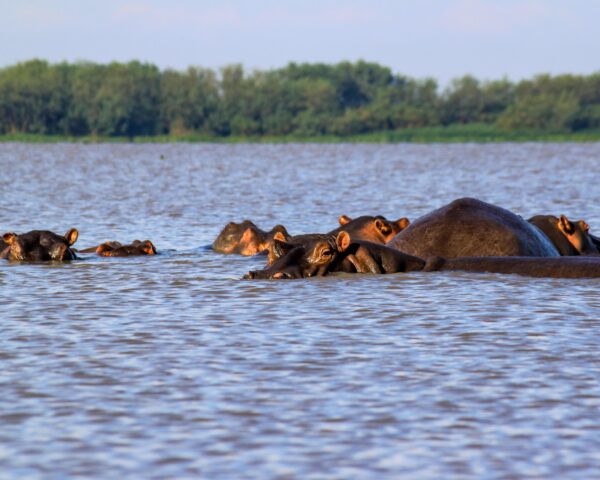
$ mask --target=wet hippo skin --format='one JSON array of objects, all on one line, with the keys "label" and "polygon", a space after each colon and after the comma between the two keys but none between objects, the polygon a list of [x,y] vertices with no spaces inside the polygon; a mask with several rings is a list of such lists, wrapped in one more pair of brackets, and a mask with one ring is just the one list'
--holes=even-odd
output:
[{"label": "wet hippo skin", "polygon": [[512,212],[476,199],[462,198],[417,219],[392,239],[387,245],[406,253],[421,258],[433,256],[452,258],[471,256],[521,256],[554,257],[559,256],[558,251],[546,236],[537,228]]},{"label": "wet hippo skin", "polygon": [[510,274],[516,274],[533,277],[562,278],[600,278],[600,257],[573,256],[560,258],[542,257],[467,257],[452,259],[444,259],[440,257],[433,257],[427,260],[425,271],[456,271],[479,272]]}]

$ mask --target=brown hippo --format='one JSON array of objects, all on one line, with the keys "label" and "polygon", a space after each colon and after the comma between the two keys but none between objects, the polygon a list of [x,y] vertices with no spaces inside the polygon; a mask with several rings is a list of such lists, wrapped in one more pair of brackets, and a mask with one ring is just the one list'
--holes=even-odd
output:
[{"label": "brown hippo", "polygon": [[473,198],[461,198],[416,220],[392,239],[387,245],[408,254],[421,258],[436,256],[447,258],[482,256],[523,256],[554,257],[559,256],[558,251],[546,236],[537,228],[512,212]]},{"label": "brown hippo", "polygon": [[336,234],[343,230],[351,233],[354,238],[381,244],[385,244],[394,238],[394,236],[409,226],[410,222],[407,218],[403,217],[395,221],[391,221],[382,216],[363,216],[352,219],[345,215],[341,215],[338,220],[340,227],[328,233]]},{"label": "brown hippo", "polygon": [[2,237],[4,248],[0,244],[0,258],[15,261],[63,261],[72,260],[77,258],[74,252],[70,247],[75,243],[78,237],[78,231],[72,227],[64,236],[58,235],[52,232],[35,230],[24,234],[6,233]]},{"label": "brown hippo", "polygon": [[226,225],[212,244],[213,251],[229,254],[239,254],[247,256],[253,255],[265,251],[268,247],[270,241],[275,237],[281,240],[289,239],[289,235],[284,226],[280,225],[275,226],[268,232],[262,230],[249,220],[245,220],[240,223],[231,222]]},{"label": "brown hippo", "polygon": [[379,244],[385,244],[410,224],[409,220],[403,217],[395,221],[391,221],[382,216],[363,216],[352,219],[344,214],[339,217],[340,227],[337,228],[325,234],[307,234],[292,236],[286,239],[275,237],[268,247],[268,260],[267,265],[272,265],[281,255],[284,250],[290,250],[285,248],[281,245],[281,240],[293,246],[303,246],[308,250],[314,247],[314,244],[327,239],[335,238],[340,231],[345,231],[352,235],[352,239],[367,241]]},{"label": "brown hippo", "polygon": [[459,271],[516,274],[538,277],[575,278],[600,277],[600,257],[519,257],[511,256],[491,257],[466,257],[447,259],[437,256],[431,257],[426,260],[412,256],[386,246],[362,241],[354,241],[348,233],[342,231],[336,237],[316,242],[309,248],[302,246],[294,246],[271,266],[263,270],[249,272],[243,278],[250,279],[281,279],[302,278],[326,275],[331,272],[343,271],[350,273],[392,273],[416,271]]},{"label": "brown hippo", "polygon": [[352,240],[350,234],[344,230],[335,235],[329,235],[311,236],[310,241],[302,245],[295,245],[276,241],[275,245],[280,251],[281,256],[269,267],[263,270],[249,272],[244,278],[300,278],[326,275],[331,272],[364,273],[394,273],[402,271],[422,270],[425,265],[425,261],[390,248],[383,245],[361,240]]},{"label": "brown hippo", "polygon": [[[88,247],[88,248],[76,250],[78,254],[79,253],[96,253],[96,251],[99,247],[99,244],[98,246]],[[116,241],[107,241],[109,242],[105,242],[101,245],[106,245],[110,247],[111,249],[115,249],[121,247],[122,245],[120,242]],[[137,240],[133,242],[139,242],[139,240]]]},{"label": "brown hippo", "polygon": [[585,221],[581,220],[574,222],[570,221],[566,216],[562,215],[558,218],[551,215],[538,215],[527,220],[541,230],[550,240],[562,256],[585,255],[597,255],[599,251],[592,238],[589,233],[589,226]]},{"label": "brown hippo", "polygon": [[156,248],[150,240],[141,241],[139,240],[134,240],[130,245],[122,245],[120,242],[114,241],[105,242],[98,246],[81,250],[81,253],[90,253],[95,252],[97,255],[105,257],[121,257],[130,256],[153,255],[157,254]]}]

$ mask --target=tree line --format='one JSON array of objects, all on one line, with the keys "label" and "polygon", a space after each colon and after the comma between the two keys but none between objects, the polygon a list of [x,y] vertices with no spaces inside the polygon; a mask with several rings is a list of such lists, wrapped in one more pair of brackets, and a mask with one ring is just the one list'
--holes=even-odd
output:
[{"label": "tree line", "polygon": [[290,64],[280,69],[246,72],[241,65],[228,66],[218,71],[190,66],[186,71],[162,70],[153,65],[139,62],[100,64],[84,62],[51,64],[42,60],[33,60],[0,69],[0,134],[22,133],[77,136],[138,136],[200,134],[211,136],[289,136],[352,135],[412,128],[486,123],[508,131],[571,132],[600,129],[600,72],[590,75],[541,75],[517,82],[506,80],[481,81],[470,75],[455,79],[443,90],[433,78],[417,79],[394,73],[387,67],[365,61],[330,64]]}]

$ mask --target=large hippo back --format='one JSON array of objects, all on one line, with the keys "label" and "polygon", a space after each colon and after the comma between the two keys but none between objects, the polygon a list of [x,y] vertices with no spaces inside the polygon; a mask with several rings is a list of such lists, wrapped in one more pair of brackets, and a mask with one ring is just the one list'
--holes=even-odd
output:
[{"label": "large hippo back", "polygon": [[410,255],[425,258],[432,256],[441,256],[447,258],[454,258],[470,256],[531,256],[550,257],[559,256],[558,252],[549,240],[536,228],[512,212],[476,199],[461,198],[418,219],[394,237],[388,245]]}]

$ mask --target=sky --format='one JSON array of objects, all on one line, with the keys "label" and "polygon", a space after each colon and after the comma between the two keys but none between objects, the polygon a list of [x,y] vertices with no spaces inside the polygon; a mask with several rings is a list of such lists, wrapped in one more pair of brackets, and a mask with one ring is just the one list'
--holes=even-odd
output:
[{"label": "sky", "polygon": [[506,78],[516,80],[544,73],[556,74],[565,73],[587,74],[600,71],[600,0],[239,0],[0,0],[0,68],[37,57],[51,62],[87,60],[100,63],[135,60],[153,63],[161,68],[184,69],[192,65],[216,69],[234,63],[240,63],[249,70],[281,67],[291,62],[335,62],[363,60],[376,62],[391,68],[393,72],[417,78],[433,77],[443,84],[468,73],[484,80]]}]

